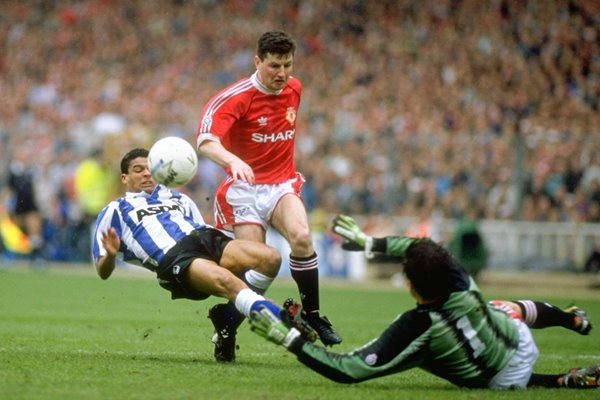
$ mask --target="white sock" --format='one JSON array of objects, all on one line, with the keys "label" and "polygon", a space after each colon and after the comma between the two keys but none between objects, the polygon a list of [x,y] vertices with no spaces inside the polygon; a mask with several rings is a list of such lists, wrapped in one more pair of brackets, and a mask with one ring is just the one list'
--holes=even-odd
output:
[{"label": "white sock", "polygon": [[265,300],[265,298],[248,288],[245,288],[240,291],[236,297],[235,301],[235,305],[238,310],[246,317],[250,317],[250,313],[252,305],[257,301]]},{"label": "white sock", "polygon": [[255,288],[259,291],[263,293],[268,289],[272,282],[273,282],[274,278],[265,275],[261,273],[254,270],[248,270],[245,274],[246,281],[250,286]]}]

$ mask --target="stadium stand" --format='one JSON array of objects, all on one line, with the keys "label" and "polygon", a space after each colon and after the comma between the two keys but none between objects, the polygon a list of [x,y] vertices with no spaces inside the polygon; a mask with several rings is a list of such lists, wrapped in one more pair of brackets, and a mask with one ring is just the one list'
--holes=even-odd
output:
[{"label": "stadium stand", "polygon": [[[150,144],[159,137],[176,134],[193,140],[202,104],[215,92],[242,74],[253,72],[251,49],[258,34],[273,28],[288,30],[299,42],[295,73],[304,83],[298,142],[297,167],[309,178],[304,191],[309,208],[363,215],[391,214],[401,218],[417,215],[420,210],[436,208],[446,218],[459,219],[471,208],[479,219],[600,223],[600,3],[594,0],[559,1],[395,0],[269,1],[213,0],[121,2],[108,0],[59,1],[3,1],[0,25],[0,186],[6,204],[5,166],[18,146],[33,149],[31,161],[37,169],[37,185],[49,243],[61,239],[53,259],[85,259],[77,245],[70,251],[65,232],[78,232],[84,213],[76,198],[73,183],[76,166],[96,149],[101,148],[115,167],[123,148]],[[187,188],[211,221],[211,196],[222,172],[204,161],[199,178]]]}]

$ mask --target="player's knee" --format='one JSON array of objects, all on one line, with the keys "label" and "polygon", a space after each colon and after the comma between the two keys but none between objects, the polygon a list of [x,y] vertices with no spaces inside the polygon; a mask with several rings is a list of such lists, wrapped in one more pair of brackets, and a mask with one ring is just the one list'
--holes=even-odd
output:
[{"label": "player's knee", "polygon": [[298,231],[288,237],[288,241],[293,253],[296,254],[311,254],[313,251],[312,238],[308,229],[304,230]]}]

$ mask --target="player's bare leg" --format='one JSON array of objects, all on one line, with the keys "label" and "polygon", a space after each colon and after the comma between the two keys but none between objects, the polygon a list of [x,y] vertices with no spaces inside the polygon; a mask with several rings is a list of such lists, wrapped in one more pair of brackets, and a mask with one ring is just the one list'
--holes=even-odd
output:
[{"label": "player's bare leg", "polygon": [[279,253],[272,247],[248,241],[236,240],[228,243],[223,252],[219,266],[206,260],[197,259],[192,263],[188,276],[189,283],[202,292],[230,299],[228,303],[214,305],[209,311],[208,317],[213,324],[215,330],[211,340],[214,345],[214,356],[217,361],[224,362],[230,362],[235,360],[237,327],[244,321],[244,316],[238,309],[235,302],[240,291],[250,288],[257,294],[264,293],[277,275],[281,261]]},{"label": "player's bare leg", "polygon": [[320,315],[318,256],[314,250],[307,215],[303,203],[299,197],[293,194],[288,194],[281,198],[273,213],[271,224],[288,242],[291,248],[290,261],[290,269],[292,277],[296,283],[298,288],[302,305],[306,313],[307,322],[317,331],[322,342],[326,345],[332,345],[341,343],[342,339],[333,327],[330,321],[325,317]]}]

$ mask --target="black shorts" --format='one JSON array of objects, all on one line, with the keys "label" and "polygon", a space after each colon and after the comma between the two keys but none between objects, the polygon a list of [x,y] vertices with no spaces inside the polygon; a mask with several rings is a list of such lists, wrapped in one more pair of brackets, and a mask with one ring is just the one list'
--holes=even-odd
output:
[{"label": "black shorts", "polygon": [[206,227],[193,231],[187,236],[177,242],[166,254],[159,264],[156,270],[158,279],[160,286],[171,292],[172,299],[184,298],[194,300],[204,300],[211,295],[196,290],[189,285],[186,272],[193,260],[199,258],[211,260],[219,264],[225,245],[232,239],[217,229]]}]

